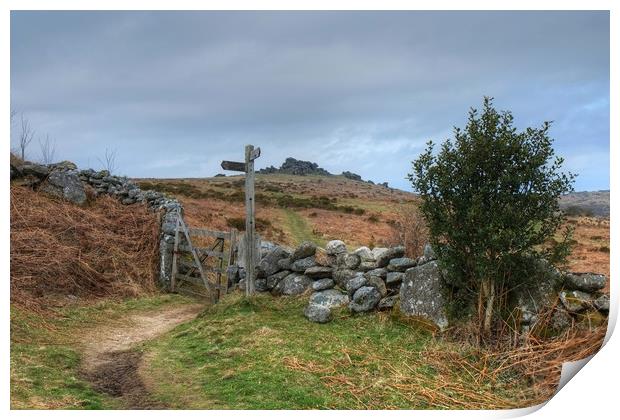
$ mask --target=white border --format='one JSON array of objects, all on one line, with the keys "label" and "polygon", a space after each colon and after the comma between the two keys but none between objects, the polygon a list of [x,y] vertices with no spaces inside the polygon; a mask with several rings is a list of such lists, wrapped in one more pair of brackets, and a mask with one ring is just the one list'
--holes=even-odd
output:
[{"label": "white border", "polygon": [[[164,1],[160,0],[99,0],[95,1],[61,0],[55,2],[39,0],[4,0],[1,5],[0,30],[1,35],[0,54],[5,58],[0,73],[4,95],[0,108],[5,160],[8,159],[9,144],[10,74],[9,60],[10,10],[210,10],[453,10],[611,10],[611,101],[610,105],[611,125],[610,137],[617,140],[610,144],[611,166],[611,208],[613,216],[617,207],[614,191],[619,172],[613,163],[618,163],[618,95],[620,88],[618,81],[618,37],[619,11],[618,2],[613,0],[565,1],[534,0],[512,1],[466,1],[450,0],[427,2],[415,2],[400,0],[369,1],[309,0],[291,1],[278,0],[254,1],[231,0],[224,2],[200,2],[189,0]],[[617,396],[618,360],[618,338],[610,335],[616,322],[618,303],[616,289],[612,286],[609,340],[604,347],[585,367],[576,379],[572,380],[553,398],[543,407],[533,413],[530,418],[608,418],[613,416]],[[2,329],[5,349],[2,353],[2,400],[4,410],[9,410],[9,265],[9,178],[6,166],[2,174],[3,211],[2,228],[5,233],[1,245],[4,279],[4,305]],[[235,418],[262,417],[283,418],[293,415],[301,419],[313,418],[319,413],[308,411],[208,411],[185,411],[172,413],[168,411],[134,412],[129,411],[109,412],[88,412],[88,416],[94,418],[114,416],[131,417],[167,418],[172,415],[190,418],[203,418],[210,415],[218,419],[230,417]],[[513,417],[530,413],[531,409],[504,411],[403,411],[393,412],[373,411],[337,412],[321,411],[320,416],[334,417],[355,416],[360,419],[382,417],[417,418],[496,418]],[[16,418],[44,417],[55,418],[82,418],[85,412],[51,411],[13,411],[8,414]],[[616,247],[618,230],[615,224],[611,224],[611,278],[618,279]]]}]

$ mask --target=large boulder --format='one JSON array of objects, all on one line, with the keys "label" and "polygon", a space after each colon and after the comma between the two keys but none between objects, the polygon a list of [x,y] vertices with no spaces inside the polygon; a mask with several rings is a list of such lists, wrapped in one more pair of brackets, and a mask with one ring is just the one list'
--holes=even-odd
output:
[{"label": "large boulder", "polygon": [[374,262],[375,258],[371,250],[367,247],[360,247],[354,251],[354,254],[358,255],[360,257],[361,261],[370,261]]},{"label": "large boulder", "polygon": [[316,265],[316,262],[313,255],[309,257],[304,258],[294,261],[291,265],[291,270],[296,272],[300,272],[302,273],[306,271],[307,269]]},{"label": "large boulder", "polygon": [[343,256],[342,260],[343,262],[344,267],[348,269],[354,270],[358,268],[361,262],[361,259],[359,255],[352,253],[348,253],[350,254],[342,254]]},{"label": "large boulder", "polygon": [[388,248],[380,247],[376,247],[371,250],[372,256],[373,254],[373,259],[376,261],[379,256],[383,253],[388,250]]},{"label": "large boulder", "polygon": [[331,267],[317,266],[313,266],[308,268],[307,268],[304,273],[307,276],[313,279],[319,279],[329,277],[332,275],[333,270]]},{"label": "large boulder", "polygon": [[312,284],[312,289],[315,291],[320,291],[333,288],[335,284],[333,279],[329,278],[322,278],[324,279],[315,280]]},{"label": "large boulder", "polygon": [[446,302],[443,292],[443,284],[441,271],[436,262],[434,261],[421,266],[414,267],[407,270],[400,289],[400,306],[401,312],[405,315],[418,317],[432,322],[441,330],[445,329],[448,325],[448,321],[446,311]]},{"label": "large boulder", "polygon": [[560,300],[566,309],[570,312],[576,313],[587,309],[593,305],[592,298],[590,294],[576,290],[574,291],[566,291],[562,290],[559,295]]},{"label": "large boulder", "polygon": [[318,305],[307,305],[304,310],[304,315],[309,321],[322,324],[330,322],[332,318],[331,310],[327,307]]},{"label": "large boulder", "polygon": [[308,241],[304,241],[294,250],[291,256],[291,261],[295,261],[309,257],[314,255],[316,250],[316,245],[312,242]]},{"label": "large boulder", "polygon": [[302,294],[309,289],[313,281],[308,277],[302,274],[295,273],[291,273],[283,279],[272,289],[272,293],[276,295],[298,295]]},{"label": "large boulder", "polygon": [[[260,259],[264,258],[270,253],[277,248],[283,249],[285,248],[274,243],[269,241],[261,240],[260,243]],[[128,194],[131,197],[137,193],[139,191],[136,186],[134,190],[129,190]],[[286,251],[287,255],[290,255],[290,251]],[[134,192],[133,194],[131,193]]]},{"label": "large boulder", "polygon": [[357,276],[350,279],[346,282],[346,290],[349,295],[350,296],[354,296],[353,295],[358,289],[367,284],[368,280],[366,277],[362,276]]},{"label": "large boulder", "polygon": [[272,290],[275,287],[285,278],[292,272],[286,270],[284,271],[280,271],[272,275],[267,277],[266,282],[266,286],[268,290]]},{"label": "large boulder", "polygon": [[331,309],[335,307],[343,306],[349,303],[349,299],[348,295],[341,292],[335,289],[328,289],[313,293],[310,297],[309,304],[327,307]]},{"label": "large boulder", "polygon": [[39,190],[67,200],[76,204],[81,205],[85,203],[87,199],[83,183],[82,183],[76,171],[52,171],[39,188]]},{"label": "large boulder", "polygon": [[395,258],[390,260],[387,266],[387,271],[396,272],[404,272],[408,269],[414,267],[417,263],[417,261],[413,259],[405,257],[400,258]]},{"label": "large boulder", "polygon": [[345,289],[347,284],[348,280],[361,274],[352,270],[346,269],[338,269],[333,271],[332,277],[335,282],[340,288]]},{"label": "large boulder", "polygon": [[370,286],[363,286],[356,290],[356,291],[353,295],[352,301],[349,304],[349,308],[354,312],[367,312],[373,310],[377,305],[381,299],[381,295],[379,291],[375,288]]},{"label": "large boulder", "polygon": [[602,295],[595,299],[593,303],[594,307],[602,313],[605,314],[609,314],[610,299],[608,295]]},{"label": "large boulder", "polygon": [[332,317],[331,309],[337,307],[345,305],[349,303],[349,297],[341,292],[334,289],[328,289],[313,293],[310,298],[308,306],[304,310],[304,314],[309,321],[320,323],[326,323],[330,321]]},{"label": "large boulder", "polygon": [[281,270],[280,266],[278,264],[279,260],[289,257],[290,253],[282,247],[276,245],[269,251],[266,254],[261,260],[258,267],[257,274],[261,277],[267,277],[272,275]]},{"label": "large boulder", "polygon": [[50,170],[47,166],[33,163],[28,163],[21,165],[16,168],[19,173],[24,176],[32,176],[36,178],[42,179],[49,175]]},{"label": "large boulder", "polygon": [[577,290],[588,293],[594,292],[604,288],[606,284],[607,280],[606,276],[601,274],[587,273],[567,273],[564,278],[564,286],[566,289]]},{"label": "large boulder", "polygon": [[405,249],[404,246],[398,246],[389,248],[384,251],[380,253],[376,256],[377,266],[380,267],[386,267],[392,259],[399,258],[403,257],[405,253]]},{"label": "large boulder", "polygon": [[333,241],[329,241],[326,245],[326,250],[327,254],[332,255],[337,255],[342,254],[347,252],[347,250],[346,246],[344,242],[340,240],[331,240]]}]

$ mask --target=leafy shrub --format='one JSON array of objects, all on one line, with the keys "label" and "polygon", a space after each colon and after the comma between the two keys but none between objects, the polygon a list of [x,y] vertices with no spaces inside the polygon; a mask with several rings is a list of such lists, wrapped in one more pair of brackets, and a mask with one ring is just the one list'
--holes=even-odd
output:
[{"label": "leafy shrub", "polygon": [[428,224],[430,240],[444,268],[448,270],[453,284],[469,292],[470,304],[477,303],[481,331],[485,336],[490,332],[497,296],[502,296],[509,290],[523,285],[535,269],[532,260],[543,257],[552,263],[564,260],[569,251],[570,228],[564,231],[564,239],[556,244],[546,245],[548,238],[553,236],[564,223],[565,217],[559,210],[558,197],[572,190],[574,174],[560,172],[563,160],[555,156],[548,133],[551,124],[545,121],[541,128],[527,128],[519,133],[513,125],[513,115],[507,111],[499,113],[492,107],[492,99],[485,97],[482,114],[472,108],[465,129],[454,128],[454,139],[443,143],[438,154],[434,154],[432,141],[413,164],[413,172],[407,176],[422,199],[420,210]]}]

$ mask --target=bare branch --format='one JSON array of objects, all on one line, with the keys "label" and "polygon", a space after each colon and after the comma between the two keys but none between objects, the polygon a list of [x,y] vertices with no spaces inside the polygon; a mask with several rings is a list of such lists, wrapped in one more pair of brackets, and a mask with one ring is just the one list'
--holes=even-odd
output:
[{"label": "bare branch", "polygon": [[103,167],[111,174],[115,172],[116,168],[116,163],[117,151],[116,149],[112,149],[110,150],[106,148],[105,156],[105,160],[99,159],[98,157],[98,160]]},{"label": "bare branch", "polygon": [[56,141],[50,142],[49,134],[47,134],[44,143],[39,138],[39,143],[40,147],[42,163],[46,164],[50,164],[54,162],[55,157],[55,153]]},{"label": "bare branch", "polygon": [[31,127],[28,119],[24,117],[23,112],[21,115],[21,128],[22,130],[19,137],[19,148],[22,160],[25,160],[25,152],[28,146],[32,140],[34,135],[34,131]]}]

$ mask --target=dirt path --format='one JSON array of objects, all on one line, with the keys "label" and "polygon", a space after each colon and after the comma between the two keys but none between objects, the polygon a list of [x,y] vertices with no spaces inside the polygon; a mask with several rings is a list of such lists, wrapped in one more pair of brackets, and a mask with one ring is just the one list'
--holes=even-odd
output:
[{"label": "dirt path", "polygon": [[122,325],[115,325],[95,330],[83,337],[83,354],[82,371],[86,379],[90,381],[98,390],[123,399],[125,408],[134,409],[149,409],[166,408],[162,403],[152,400],[139,374],[139,368],[142,354],[131,349],[141,342],[152,339],[195,317],[205,307],[202,305],[189,305],[181,307],[165,308],[152,312],[134,315],[125,320]]}]

